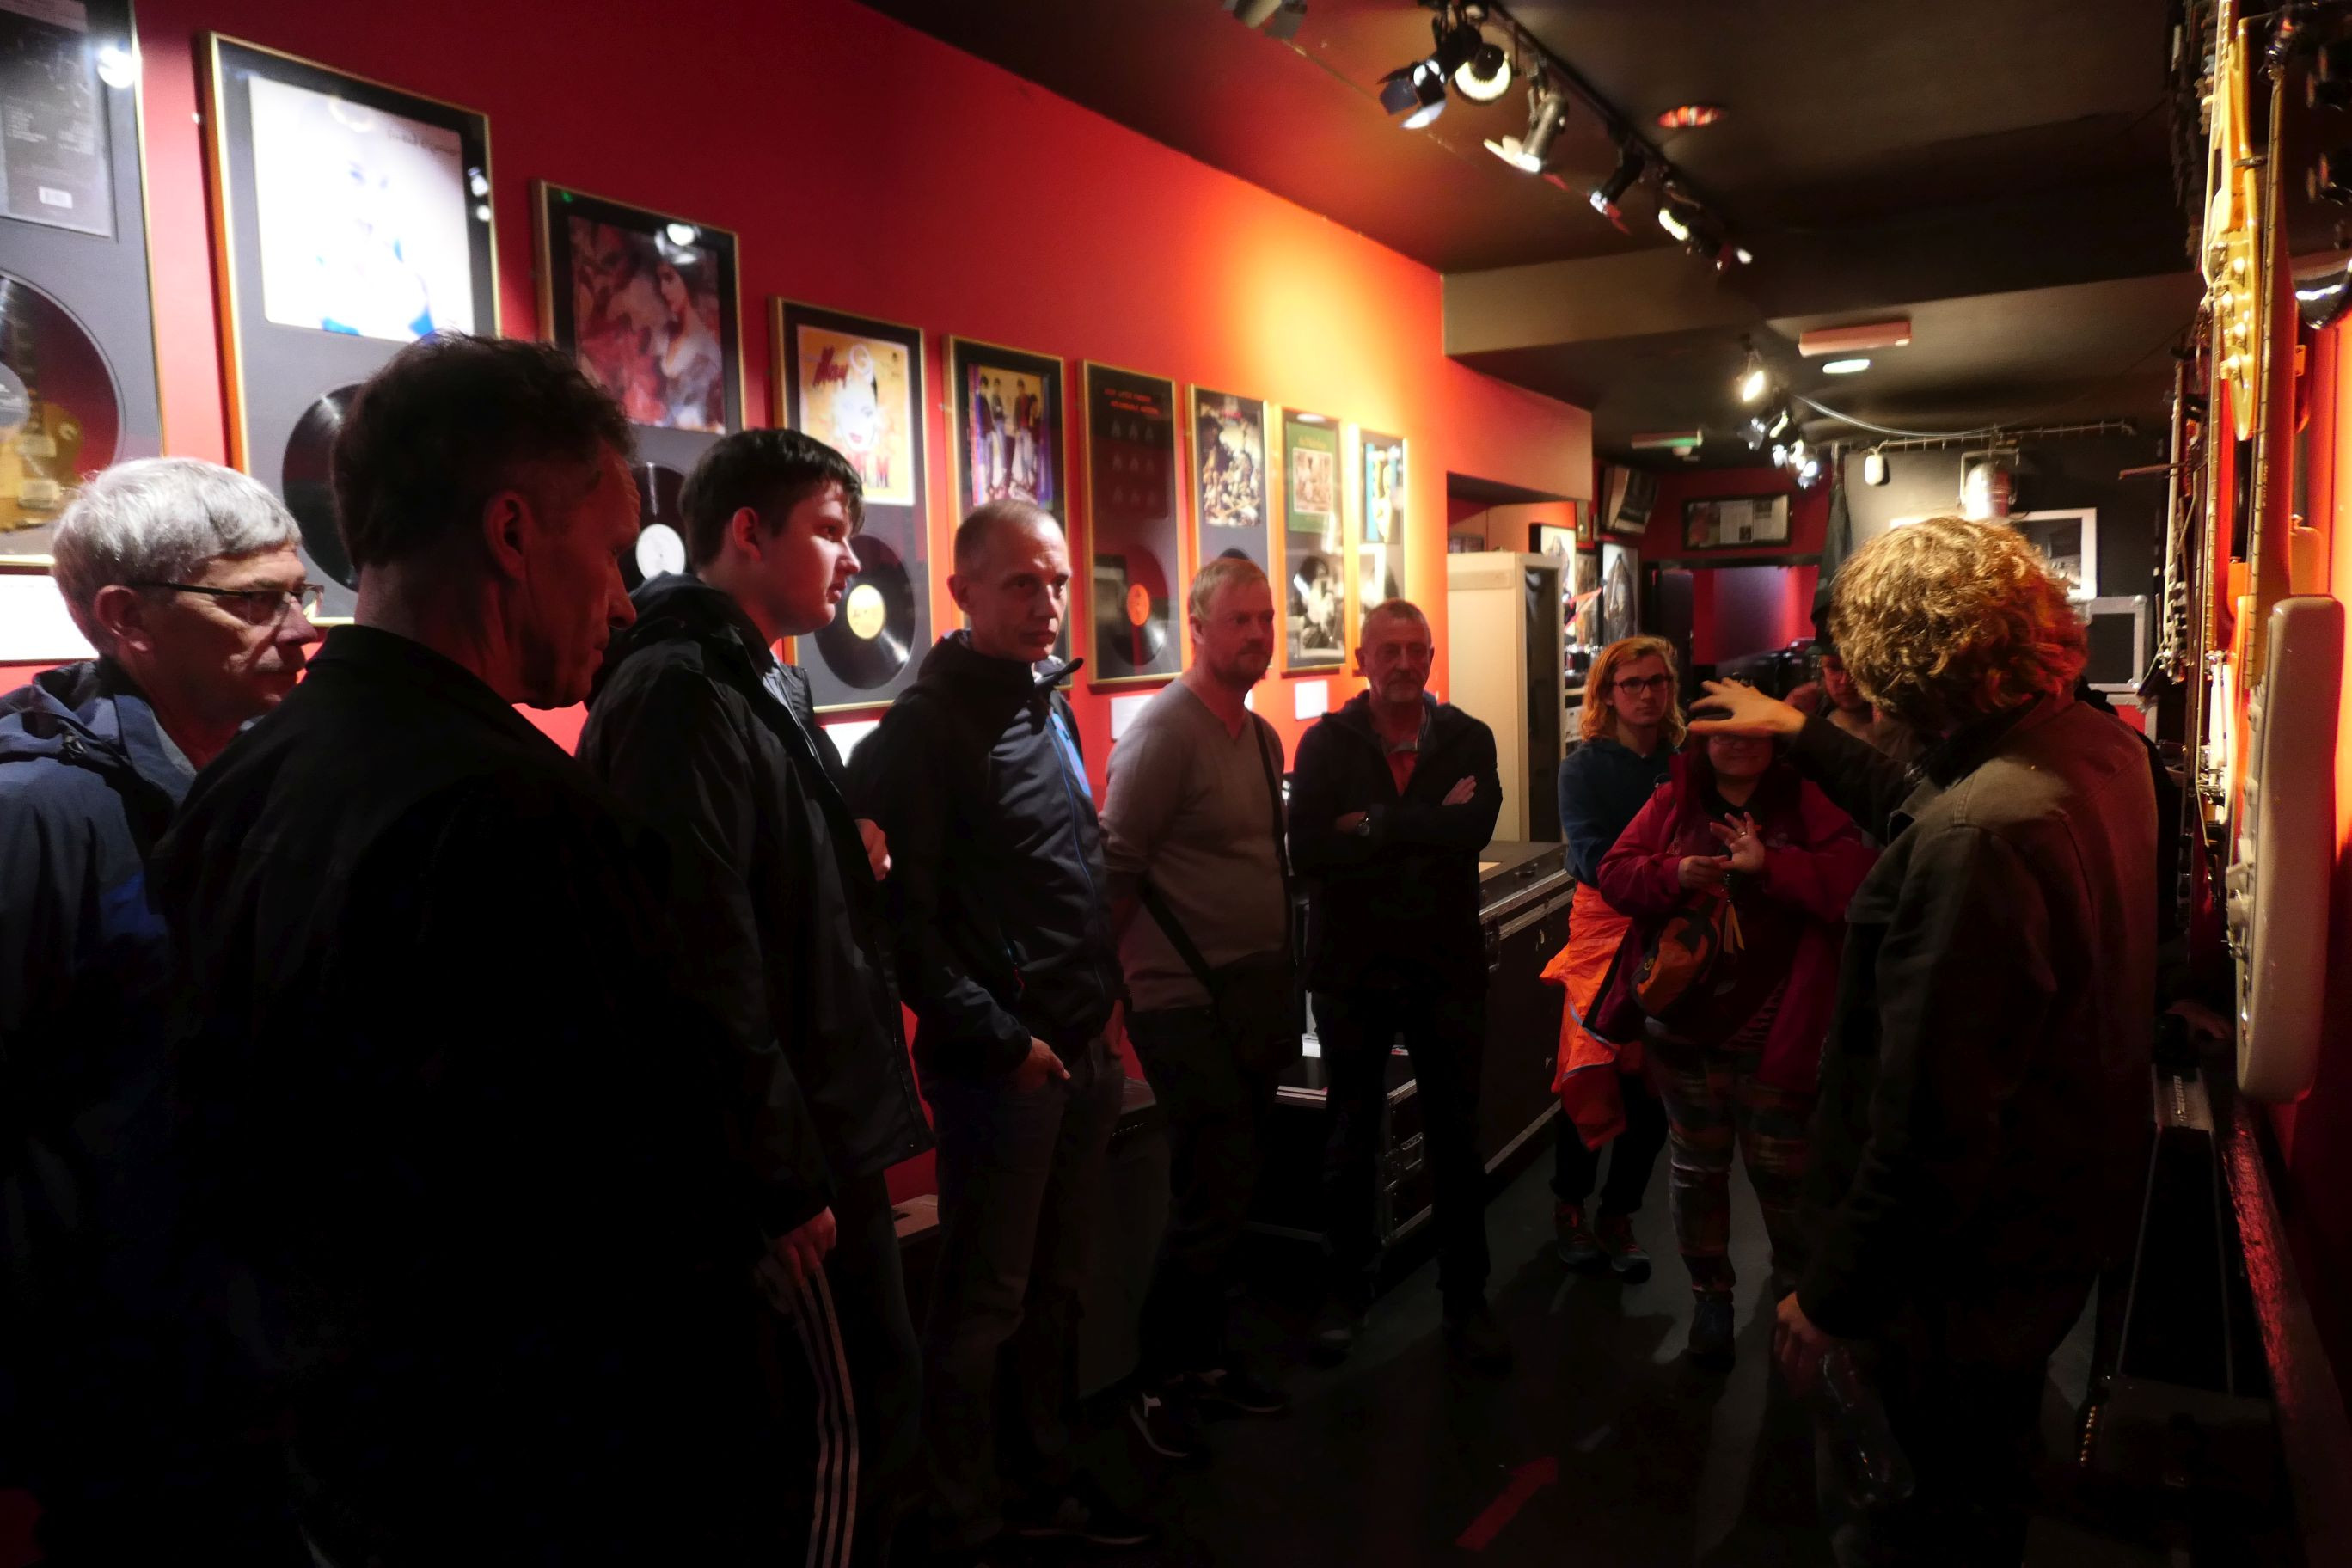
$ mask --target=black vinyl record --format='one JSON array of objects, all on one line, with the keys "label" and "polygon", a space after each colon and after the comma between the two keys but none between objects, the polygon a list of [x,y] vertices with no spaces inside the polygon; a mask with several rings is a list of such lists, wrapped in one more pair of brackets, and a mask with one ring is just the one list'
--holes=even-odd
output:
[{"label": "black vinyl record", "polygon": [[356,590],[357,577],[341,536],[331,484],[331,455],[333,444],[358,389],[357,384],[338,387],[315,401],[300,416],[289,437],[281,471],[281,489],[287,507],[297,521],[305,551],[319,568],[345,587]]},{"label": "black vinyl record", "polygon": [[1105,679],[1171,672],[1159,668],[1162,656],[1170,650],[1172,629],[1168,576],[1149,549],[1131,547],[1123,556],[1097,558],[1095,612],[1097,622],[1096,647],[1104,667],[1100,673]]},{"label": "black vinyl record", "polygon": [[855,688],[867,691],[887,685],[908,662],[917,623],[913,584],[897,552],[878,538],[861,534],[854,544],[862,567],[850,580],[842,605],[831,623],[814,635],[818,652],[835,676]]},{"label": "black vinyl record", "polygon": [[640,530],[634,546],[621,554],[620,564],[625,584],[632,593],[650,577],[686,571],[688,563],[680,502],[684,478],[677,470],[658,463],[638,463],[634,470],[640,499]]},{"label": "black vinyl record", "polygon": [[7,553],[9,533],[53,525],[87,475],[113,463],[121,437],[121,407],[110,368],[96,342],[56,300],[20,279],[0,271],[0,553]]}]

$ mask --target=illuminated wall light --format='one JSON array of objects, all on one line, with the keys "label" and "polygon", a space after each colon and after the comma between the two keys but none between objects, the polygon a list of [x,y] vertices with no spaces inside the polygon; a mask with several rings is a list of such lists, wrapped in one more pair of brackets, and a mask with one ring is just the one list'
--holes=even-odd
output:
[{"label": "illuminated wall light", "polygon": [[1827,362],[1822,367],[1823,374],[1833,375],[1849,375],[1858,374],[1870,368],[1872,361],[1865,357],[1855,357]]},{"label": "illuminated wall light", "polygon": [[106,86],[118,89],[127,89],[135,83],[138,74],[137,58],[133,50],[120,44],[109,43],[102,46],[96,51],[95,65],[98,76]]}]

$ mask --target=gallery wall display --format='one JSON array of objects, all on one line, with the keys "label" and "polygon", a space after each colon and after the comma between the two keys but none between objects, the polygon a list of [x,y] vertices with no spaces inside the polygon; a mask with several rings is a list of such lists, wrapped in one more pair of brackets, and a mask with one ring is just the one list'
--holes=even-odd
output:
[{"label": "gallery wall display", "polygon": [[[953,398],[949,422],[956,480],[958,521],[985,501],[1009,499],[1027,501],[1047,510],[1068,529],[1068,479],[1066,460],[1064,368],[1062,360],[970,339],[949,338],[946,346],[947,374]],[[1070,624],[1066,615],[1056,644],[1055,658],[1066,660],[1070,651]]]},{"label": "gallery wall display", "polygon": [[357,576],[343,552],[326,481],[326,456],[356,388],[405,344],[439,331],[494,333],[499,330],[488,121],[480,114],[215,34],[210,37],[206,119],[226,364],[231,460],[280,493],[300,525],[305,556],[328,592],[326,616],[350,615]]},{"label": "gallery wall display", "polygon": [[1599,642],[1603,646],[1640,632],[1640,552],[1629,546],[1605,541],[1600,547]]},{"label": "gallery wall display", "polygon": [[[0,0],[0,562],[46,567],[53,526],[85,478],[118,460],[157,454],[162,437],[143,192],[137,54],[129,0]],[[49,584],[14,574],[1,586],[55,596]]]},{"label": "gallery wall display", "polygon": [[1337,422],[1321,415],[1285,409],[1282,416],[1283,448],[1282,501],[1286,617],[1285,670],[1329,670],[1345,661],[1347,642],[1345,531],[1342,504],[1340,431]]},{"label": "gallery wall display", "polygon": [[1785,544],[1789,538],[1790,497],[1783,495],[1719,498],[1687,501],[1684,503],[1683,535],[1685,548],[1695,550],[1736,549],[1765,544]]},{"label": "gallery wall display", "polygon": [[1353,586],[1360,622],[1361,612],[1389,598],[1402,597],[1403,591],[1405,520],[1407,515],[1406,445],[1403,438],[1362,430],[1358,442],[1361,474],[1361,530]]},{"label": "gallery wall display", "polygon": [[1270,497],[1265,404],[1261,400],[1195,386],[1191,389],[1193,492],[1197,551],[1202,561],[1236,554],[1271,571]]},{"label": "gallery wall display", "polygon": [[1160,679],[1181,672],[1182,652],[1176,606],[1183,589],[1175,385],[1168,380],[1090,363],[1084,365],[1092,592],[1088,658],[1090,685]]},{"label": "gallery wall display", "polygon": [[772,366],[779,423],[825,442],[848,459],[863,485],[865,522],[854,543],[860,565],[832,624],[797,646],[820,711],[884,705],[909,685],[930,642],[929,567],[923,448],[923,335],[919,330],[778,300],[772,304]]}]

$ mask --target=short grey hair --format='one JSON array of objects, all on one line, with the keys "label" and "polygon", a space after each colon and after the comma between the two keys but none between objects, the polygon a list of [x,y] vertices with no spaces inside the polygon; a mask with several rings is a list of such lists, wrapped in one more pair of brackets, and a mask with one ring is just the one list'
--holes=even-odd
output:
[{"label": "short grey hair", "polygon": [[101,652],[110,652],[93,612],[95,598],[109,584],[186,580],[216,558],[242,556],[299,543],[299,527],[282,503],[258,481],[241,472],[192,458],[154,458],[120,462],[84,484],[65,511],[53,536],[54,575],[69,613],[83,634]]},{"label": "short grey hair", "polygon": [[1404,598],[1397,597],[1383,601],[1363,613],[1359,628],[1360,640],[1369,641],[1372,626],[1380,620],[1399,618],[1409,619],[1418,622],[1423,630],[1433,637],[1433,632],[1426,615],[1418,605]]}]

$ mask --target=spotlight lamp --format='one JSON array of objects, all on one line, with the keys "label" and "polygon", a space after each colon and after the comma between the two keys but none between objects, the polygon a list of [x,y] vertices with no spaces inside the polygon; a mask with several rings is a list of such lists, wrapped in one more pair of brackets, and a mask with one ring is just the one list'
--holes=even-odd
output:
[{"label": "spotlight lamp", "polygon": [[1748,351],[1744,367],[1737,384],[1738,398],[1742,404],[1755,404],[1762,400],[1769,387],[1769,373],[1759,353],[1750,346]]},{"label": "spotlight lamp", "polygon": [[1661,227],[1678,242],[1687,244],[1692,240],[1695,225],[1699,221],[1699,213],[1695,205],[1670,188],[1662,193],[1656,218]]},{"label": "spotlight lamp", "polygon": [[1566,96],[1539,75],[1530,80],[1528,128],[1524,135],[1486,140],[1486,146],[1510,165],[1530,174],[1541,173],[1550,147],[1567,119],[1568,106]]},{"label": "spotlight lamp", "polygon": [[1645,161],[1637,145],[1628,142],[1621,146],[1619,162],[1616,167],[1600,184],[1593,187],[1589,194],[1589,203],[1596,212],[1622,229],[1623,226],[1619,204],[1623,196],[1641,178],[1645,167]]},{"label": "spotlight lamp", "polygon": [[1786,433],[1793,423],[1793,416],[1789,406],[1784,403],[1775,410],[1771,416],[1766,434],[1769,438],[1778,438]]},{"label": "spotlight lamp", "polygon": [[1470,100],[1482,103],[1498,100],[1507,89],[1512,79],[1512,68],[1508,53],[1503,46],[1489,39],[1483,40],[1475,54],[1454,71],[1453,80],[1454,88]]},{"label": "spotlight lamp", "polygon": [[1433,20],[1433,52],[1430,59],[1443,78],[1451,79],[1475,60],[1486,43],[1476,26],[1465,18],[1459,6],[1449,5],[1442,9]]},{"label": "spotlight lamp", "polygon": [[1446,102],[1446,79],[1433,59],[1425,59],[1392,71],[1384,79],[1380,100],[1388,113],[1405,115],[1402,122],[1404,129],[1418,129],[1433,121],[1444,110]]}]

